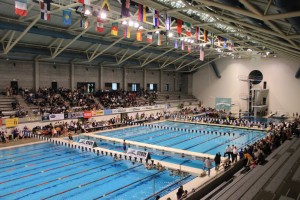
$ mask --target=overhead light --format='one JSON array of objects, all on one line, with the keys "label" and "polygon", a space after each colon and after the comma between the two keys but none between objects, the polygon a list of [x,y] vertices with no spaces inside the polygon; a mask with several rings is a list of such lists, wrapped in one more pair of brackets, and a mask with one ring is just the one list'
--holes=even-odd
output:
[{"label": "overhead light", "polygon": [[182,41],[185,39],[181,38],[179,39]]},{"label": "overhead light", "polygon": [[248,52],[252,52],[252,49],[248,48],[250,49],[247,49]]},{"label": "overhead light", "polygon": [[127,25],[127,21],[126,20],[122,22],[123,25]]},{"label": "overhead light", "polygon": [[271,52],[266,52],[266,55],[269,55],[270,53]]},{"label": "overhead light", "polygon": [[100,17],[102,19],[106,19],[107,15],[105,12],[101,12]]},{"label": "overhead light", "polygon": [[154,33],[159,34],[159,31],[158,30]]},{"label": "overhead light", "polygon": [[128,24],[129,26],[133,26],[134,25],[133,21],[130,20]]},{"label": "overhead light", "polygon": [[184,41],[187,41],[189,39],[185,38]]},{"label": "overhead light", "polygon": [[191,43],[194,43],[194,40],[192,40]]},{"label": "overhead light", "polygon": [[169,32],[168,35],[168,37],[173,37],[173,33],[171,32]]},{"label": "overhead light", "polygon": [[138,22],[134,22],[134,27],[137,28],[139,27],[139,23]]},{"label": "overhead light", "polygon": [[141,26],[137,29],[142,30],[145,28],[142,26]]},{"label": "overhead light", "polygon": [[84,9],[84,15],[91,15],[91,8],[89,6],[85,6]]},{"label": "overhead light", "polygon": [[188,38],[187,42],[191,42],[190,38],[189,40]]}]

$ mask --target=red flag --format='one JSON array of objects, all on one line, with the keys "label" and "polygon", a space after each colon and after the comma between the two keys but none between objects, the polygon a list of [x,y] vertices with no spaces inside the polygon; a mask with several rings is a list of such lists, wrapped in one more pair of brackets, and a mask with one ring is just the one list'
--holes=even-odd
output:
[{"label": "red flag", "polygon": [[207,41],[207,38],[208,34],[207,30],[204,30],[204,43],[208,42]]},{"label": "red flag", "polygon": [[182,20],[178,19],[177,20],[177,33],[180,34],[182,33],[182,22],[183,24]]},{"label": "red flag", "polygon": [[97,25],[96,30],[99,32],[104,32],[104,20],[103,20],[99,17],[97,17]]},{"label": "red flag", "polygon": [[199,27],[196,27],[196,34],[195,32],[196,43],[198,43],[199,37]]}]

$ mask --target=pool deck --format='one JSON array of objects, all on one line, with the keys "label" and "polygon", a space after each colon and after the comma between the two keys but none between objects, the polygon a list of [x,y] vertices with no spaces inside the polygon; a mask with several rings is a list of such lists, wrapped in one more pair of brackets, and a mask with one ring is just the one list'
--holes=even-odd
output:
[{"label": "pool deck", "polygon": [[[202,172],[203,174],[203,169],[195,168],[176,164],[162,161],[153,159],[151,160],[154,160],[154,164],[160,163],[163,166],[167,169],[174,170],[178,170],[178,169],[182,172],[186,172],[192,175],[196,176],[196,178],[187,183],[183,185],[183,189],[188,191],[190,193],[195,188],[197,188],[211,180],[211,179],[215,177],[223,172],[223,168],[221,165],[220,170],[216,171],[213,167],[210,171],[210,176],[199,177]],[[119,158],[121,154],[121,158],[125,160],[126,153],[107,149],[99,147],[96,147],[92,149],[96,151],[95,152],[99,151],[104,153],[105,156],[106,152],[108,156],[118,155],[118,159]],[[177,199],[176,195],[177,189],[166,195],[161,198],[162,200],[166,200],[169,196],[171,199]],[[70,143],[69,142],[66,138],[54,138],[53,141],[61,142],[61,144],[66,146]],[[72,142],[72,144],[78,146],[75,148],[79,147],[83,147],[85,148],[86,146],[76,142]],[[89,134],[83,134],[85,135],[89,135],[93,136],[95,135]],[[145,164],[144,160],[143,163]],[[92,151],[91,148],[90,151]]]},{"label": "pool deck", "polygon": [[237,126],[229,125],[214,124],[202,122],[195,122],[187,120],[168,120],[170,119],[166,120],[167,121],[174,122],[189,123],[202,125],[215,126],[227,128],[244,129],[248,130],[263,131],[268,131],[269,129],[270,128],[264,129],[264,128],[248,127]]}]

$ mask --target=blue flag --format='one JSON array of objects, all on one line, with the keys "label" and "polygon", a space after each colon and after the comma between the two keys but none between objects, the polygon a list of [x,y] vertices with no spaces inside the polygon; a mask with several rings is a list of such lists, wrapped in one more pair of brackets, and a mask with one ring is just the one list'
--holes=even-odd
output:
[{"label": "blue flag", "polygon": [[68,9],[67,10],[63,10],[63,23],[66,25],[71,25],[72,23],[72,11]]}]

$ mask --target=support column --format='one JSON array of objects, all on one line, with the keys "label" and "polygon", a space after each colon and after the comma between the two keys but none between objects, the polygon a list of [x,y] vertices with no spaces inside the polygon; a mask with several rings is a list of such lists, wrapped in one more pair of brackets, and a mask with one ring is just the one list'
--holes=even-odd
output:
[{"label": "support column", "polygon": [[160,70],[159,75],[159,91],[162,92],[163,90],[163,83],[162,78],[163,80],[163,70]]},{"label": "support column", "polygon": [[173,72],[174,85],[173,90],[175,92],[178,84],[177,73],[175,72]]},{"label": "support column", "polygon": [[126,80],[127,74],[127,67],[124,66],[123,69],[123,75],[122,77],[123,81],[122,79],[123,86],[123,90],[126,90],[127,92],[127,78]]},{"label": "support column", "polygon": [[40,86],[39,81],[40,83],[40,77],[39,64],[38,59],[35,59],[34,64],[34,88],[36,92],[38,90]]},{"label": "support column", "polygon": [[70,83],[70,87],[72,91],[73,91],[75,87],[74,74],[74,64],[72,61],[70,64],[70,77],[69,75]]},{"label": "support column", "polygon": [[146,73],[147,71],[144,67],[143,74],[143,86],[146,91],[147,87],[147,81],[146,78],[147,80],[147,76]]},{"label": "support column", "polygon": [[98,68],[99,72],[99,90],[103,90],[104,89],[103,86],[103,68],[104,70],[103,66],[100,65],[99,70]]}]

